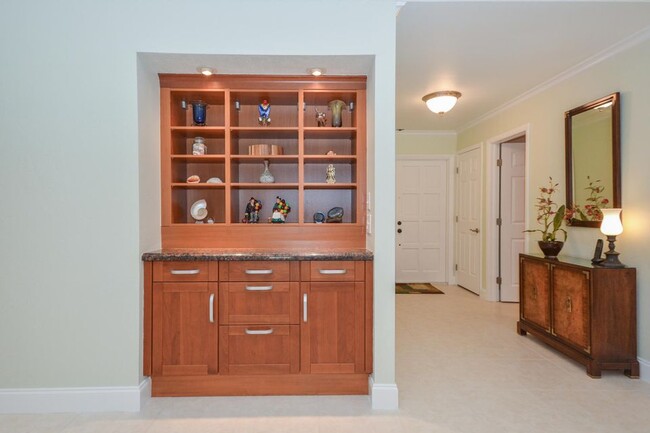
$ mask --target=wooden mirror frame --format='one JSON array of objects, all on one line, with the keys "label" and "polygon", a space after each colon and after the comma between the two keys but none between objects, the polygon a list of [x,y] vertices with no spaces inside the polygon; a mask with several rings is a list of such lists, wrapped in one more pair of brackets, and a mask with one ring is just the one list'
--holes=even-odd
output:
[{"label": "wooden mirror frame", "polygon": [[[565,112],[565,152],[566,174],[566,205],[567,209],[573,209],[574,205],[573,198],[573,164],[572,141],[572,117],[579,114],[595,108],[607,102],[612,101],[612,141],[613,199],[612,208],[621,208],[621,169],[620,146],[620,93],[617,92],[575,108]],[[584,221],[573,218],[568,222],[571,226],[600,228],[601,221]]]}]

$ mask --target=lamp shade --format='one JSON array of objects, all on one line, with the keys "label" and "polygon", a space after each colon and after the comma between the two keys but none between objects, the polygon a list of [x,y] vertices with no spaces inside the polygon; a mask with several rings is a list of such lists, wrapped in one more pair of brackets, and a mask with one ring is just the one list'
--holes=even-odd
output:
[{"label": "lamp shade", "polygon": [[602,233],[608,236],[615,236],[619,235],[623,232],[623,228],[620,216],[622,209],[618,208],[611,209],[601,209],[603,214],[603,218],[600,229]]},{"label": "lamp shade", "polygon": [[429,110],[437,114],[443,114],[451,110],[456,104],[458,99],[461,95],[461,93],[456,91],[440,91],[425,95],[422,99],[426,104]]}]

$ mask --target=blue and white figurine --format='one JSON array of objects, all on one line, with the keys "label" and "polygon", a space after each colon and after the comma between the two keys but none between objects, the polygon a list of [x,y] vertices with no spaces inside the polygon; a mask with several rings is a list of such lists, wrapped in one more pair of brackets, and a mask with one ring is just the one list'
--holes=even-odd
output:
[{"label": "blue and white figurine", "polygon": [[263,126],[268,126],[271,122],[270,113],[271,107],[268,101],[265,99],[258,105],[258,111],[259,115],[258,120],[259,124]]}]

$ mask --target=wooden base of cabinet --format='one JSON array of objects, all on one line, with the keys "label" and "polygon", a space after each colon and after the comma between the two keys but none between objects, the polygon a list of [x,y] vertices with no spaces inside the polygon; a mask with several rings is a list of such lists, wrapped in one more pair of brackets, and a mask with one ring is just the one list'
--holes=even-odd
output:
[{"label": "wooden base of cabinet", "polygon": [[615,360],[600,361],[592,359],[589,355],[584,353],[558,341],[547,333],[546,331],[540,330],[521,321],[517,321],[517,331],[520,335],[524,336],[529,333],[553,348],[566,355],[585,366],[587,374],[593,378],[600,378],[602,370],[622,370],[625,375],[631,378],[639,378],[639,365],[638,360]]},{"label": "wooden base of cabinet", "polygon": [[368,395],[368,374],[315,374],[309,375],[291,374],[289,375],[243,375],[223,376],[219,375],[201,376],[152,377],[152,397],[207,396],[251,396],[274,395]]}]

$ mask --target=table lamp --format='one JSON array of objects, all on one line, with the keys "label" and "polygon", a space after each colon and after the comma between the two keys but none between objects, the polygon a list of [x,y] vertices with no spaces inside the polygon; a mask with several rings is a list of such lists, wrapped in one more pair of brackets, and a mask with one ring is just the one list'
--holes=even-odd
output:
[{"label": "table lamp", "polygon": [[606,235],[609,243],[609,250],[605,253],[606,259],[599,265],[605,267],[617,268],[626,267],[618,260],[619,253],[615,249],[616,236],[621,234],[623,232],[623,228],[620,216],[622,208],[614,208],[612,209],[601,209],[603,217],[600,229],[602,233]]}]

